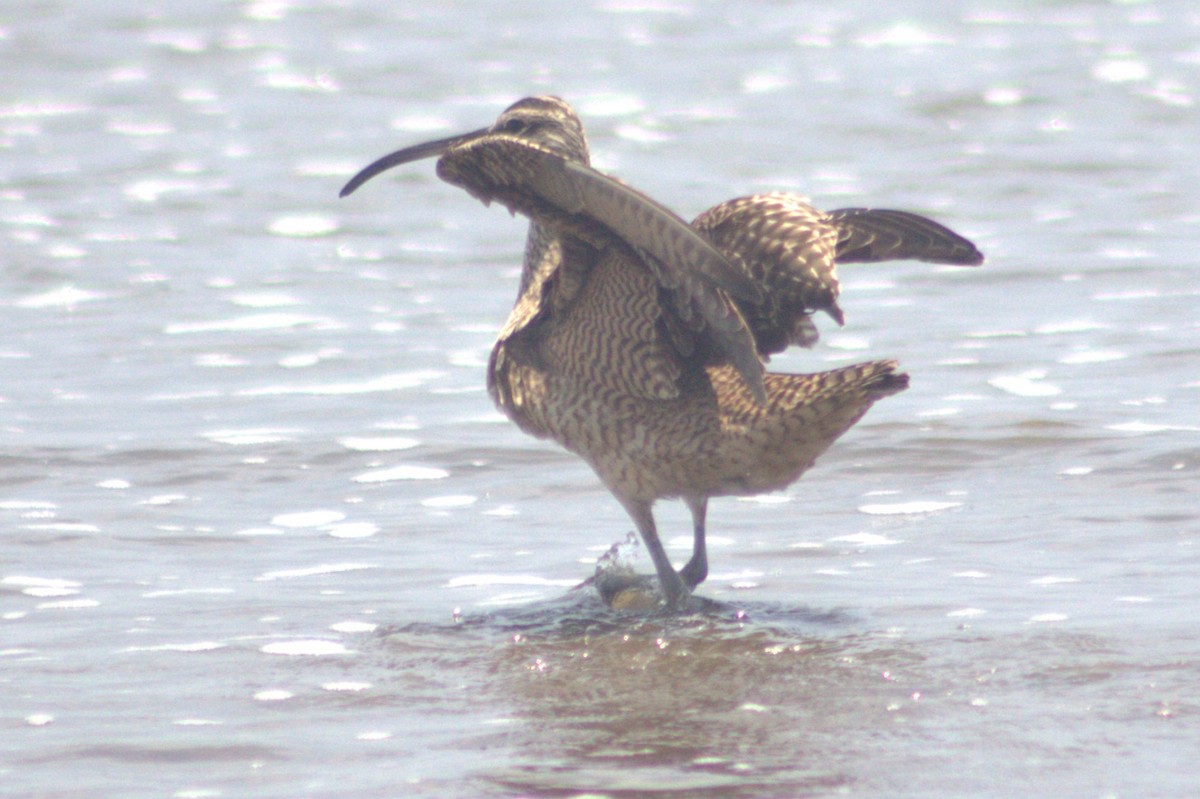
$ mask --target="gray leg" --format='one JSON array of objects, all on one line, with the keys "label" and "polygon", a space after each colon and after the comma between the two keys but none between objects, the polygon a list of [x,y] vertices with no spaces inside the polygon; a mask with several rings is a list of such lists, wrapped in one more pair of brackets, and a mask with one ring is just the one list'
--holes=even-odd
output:
[{"label": "gray leg", "polygon": [[633,520],[646,547],[652,558],[660,584],[668,606],[673,609],[681,609],[689,595],[689,591],[683,580],[675,571],[659,539],[649,503],[638,501],[629,501],[622,503]]},{"label": "gray leg", "polygon": [[684,582],[689,589],[693,589],[707,578],[708,570],[705,536],[707,497],[689,498],[685,500],[693,516],[694,542],[693,555],[682,570],[680,574]]}]

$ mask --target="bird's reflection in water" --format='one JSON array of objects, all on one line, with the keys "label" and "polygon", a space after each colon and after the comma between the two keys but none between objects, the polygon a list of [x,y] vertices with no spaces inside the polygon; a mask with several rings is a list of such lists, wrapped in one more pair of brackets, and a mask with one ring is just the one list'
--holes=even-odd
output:
[{"label": "bird's reflection in water", "polygon": [[[524,795],[684,796],[801,795],[855,784],[861,776],[861,755],[914,709],[906,688],[889,678],[917,661],[889,637],[866,631],[862,620],[846,614],[758,604],[734,605],[710,601],[688,613],[614,611],[592,591],[577,591],[551,603],[463,617],[451,627],[394,630],[392,641],[436,638],[441,669],[455,663],[452,678],[474,702],[493,705],[499,725],[470,737],[471,747],[502,748],[511,754],[506,765],[478,775],[484,782]],[[857,741],[853,753],[847,749],[847,735]]]}]

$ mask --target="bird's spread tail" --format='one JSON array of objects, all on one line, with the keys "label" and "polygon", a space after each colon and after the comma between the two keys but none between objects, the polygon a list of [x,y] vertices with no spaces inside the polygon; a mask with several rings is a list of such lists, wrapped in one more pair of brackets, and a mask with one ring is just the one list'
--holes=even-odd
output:
[{"label": "bird's spread tail", "polygon": [[835,396],[841,402],[856,395],[869,404],[905,390],[909,384],[909,375],[899,370],[899,364],[893,360],[880,360],[855,364],[826,372],[809,375],[798,375],[793,378],[806,382],[812,394],[808,401],[812,402]]},{"label": "bird's spread tail", "polygon": [[913,213],[886,209],[847,208],[829,211],[830,220],[838,227],[839,235],[835,257],[836,263],[871,262],[909,259],[937,263],[969,266],[981,264],[985,258],[973,243],[937,222]]},{"label": "bird's spread tail", "polygon": [[723,475],[717,493],[743,494],[782,489],[800,477],[833,443],[857,423],[877,401],[905,390],[909,378],[893,360],[881,360],[860,363],[813,374],[767,373],[768,408],[755,406],[731,368],[724,366],[708,370],[718,397],[723,419],[720,465],[714,469]]},{"label": "bird's spread tail", "polygon": [[768,406],[764,409],[753,402],[733,371],[727,366],[709,368],[708,375],[722,400],[725,412],[742,419],[782,419],[793,412],[822,415],[836,408],[835,416],[845,411],[851,415],[860,415],[876,401],[904,391],[909,386],[909,375],[899,370],[899,364],[893,360],[878,360],[859,363],[827,371],[807,374],[767,373]]}]

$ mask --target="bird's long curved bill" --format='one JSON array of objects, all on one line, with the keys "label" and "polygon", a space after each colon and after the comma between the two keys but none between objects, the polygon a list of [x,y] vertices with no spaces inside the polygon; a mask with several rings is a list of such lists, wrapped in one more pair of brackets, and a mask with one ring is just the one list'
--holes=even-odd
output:
[{"label": "bird's long curved bill", "polygon": [[489,132],[488,127],[475,131],[432,141],[408,147],[381,157],[364,168],[351,178],[339,193],[339,197],[347,197],[363,184],[380,173],[399,165],[431,157],[440,156],[453,146],[479,137]]}]

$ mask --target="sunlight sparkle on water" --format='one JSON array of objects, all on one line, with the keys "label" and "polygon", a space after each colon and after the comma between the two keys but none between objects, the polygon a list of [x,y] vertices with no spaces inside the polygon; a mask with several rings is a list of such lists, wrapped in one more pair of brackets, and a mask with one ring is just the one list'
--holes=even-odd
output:
[{"label": "sunlight sparkle on water", "polygon": [[1044,613],[1031,616],[1028,622],[1035,623],[1050,623],[1064,621],[1068,619],[1068,615],[1060,613]]},{"label": "sunlight sparkle on water", "polygon": [[340,622],[330,625],[329,629],[336,632],[347,633],[363,633],[372,632],[379,626],[373,623],[357,621]]},{"label": "sunlight sparkle on water", "polygon": [[399,451],[413,448],[419,445],[421,441],[409,437],[391,436],[383,436],[379,437],[343,437],[336,441],[348,450],[368,452]]},{"label": "sunlight sparkle on water", "polygon": [[254,579],[256,581],[270,581],[282,579],[291,579],[373,568],[370,564],[359,563],[340,563],[336,564],[325,564],[311,567],[285,570],[277,570],[264,573]]},{"label": "sunlight sparkle on water", "polygon": [[316,639],[276,642],[267,644],[260,648],[263,653],[292,656],[323,656],[349,654],[353,653],[339,642]]},{"label": "sunlight sparkle on water", "polygon": [[213,641],[200,641],[198,642],[171,644],[163,644],[147,646],[130,646],[121,651],[127,652],[205,652],[224,648],[226,644]]},{"label": "sunlight sparkle on water", "polygon": [[336,510],[312,510],[314,511],[295,512],[280,514],[272,518],[270,523],[278,527],[293,528],[316,527],[342,521],[346,518],[346,514]]},{"label": "sunlight sparkle on water", "polygon": [[1039,397],[1054,396],[1062,393],[1062,389],[1050,384],[1041,382],[1047,374],[1041,370],[1034,370],[1017,375],[1001,376],[989,379],[988,383],[994,387],[1011,394],[1024,397]]},{"label": "sunlight sparkle on water", "polygon": [[247,429],[227,429],[202,432],[201,437],[214,442],[236,446],[241,446],[276,443],[293,440],[295,434],[301,431],[293,429],[251,428]]},{"label": "sunlight sparkle on water", "polygon": [[103,480],[95,484],[97,488],[112,490],[120,490],[130,488],[132,484],[127,480],[116,478]]},{"label": "sunlight sparkle on water", "polygon": [[917,514],[932,513],[959,507],[963,504],[959,502],[929,501],[922,501],[918,500],[909,502],[868,504],[859,507],[860,512],[872,515]]},{"label": "sunlight sparkle on water", "polygon": [[366,472],[351,478],[356,483],[373,483],[406,480],[430,480],[443,479],[449,476],[449,472],[441,468],[410,465],[400,466]]},{"label": "sunlight sparkle on water", "polygon": [[[860,533],[838,536],[828,540],[832,542],[848,543],[863,547],[882,546],[888,546],[903,543],[903,541],[898,539],[893,539],[883,535],[874,533],[860,532]],[[874,508],[885,507],[876,505],[877,506],[864,506]],[[910,513],[915,511],[905,511]]]},{"label": "sunlight sparkle on water", "polygon": [[21,298],[14,303],[17,307],[30,309],[51,308],[69,308],[82,303],[95,301],[104,298],[103,293],[76,288],[72,286],[66,286],[42,293]]},{"label": "sunlight sparkle on water", "polygon": [[268,230],[275,235],[293,237],[311,237],[327,235],[337,231],[339,226],[336,220],[330,217],[315,215],[307,215],[303,216],[290,216],[278,218],[269,224]]},{"label": "sunlight sparkle on water", "polygon": [[20,587],[22,593],[29,596],[42,598],[73,595],[79,593],[81,583],[75,581],[58,578],[46,578],[30,576],[15,575],[6,577],[0,580],[0,585],[15,586]]}]

